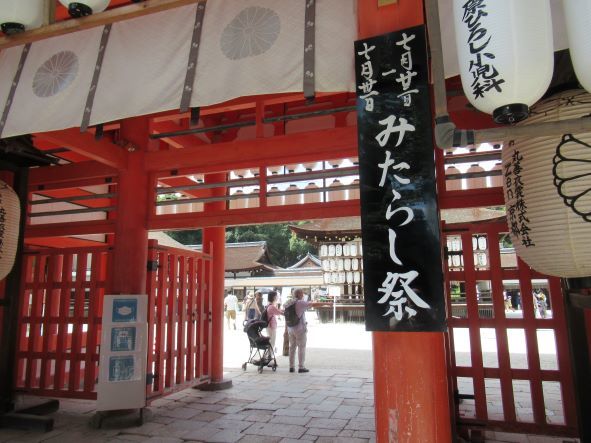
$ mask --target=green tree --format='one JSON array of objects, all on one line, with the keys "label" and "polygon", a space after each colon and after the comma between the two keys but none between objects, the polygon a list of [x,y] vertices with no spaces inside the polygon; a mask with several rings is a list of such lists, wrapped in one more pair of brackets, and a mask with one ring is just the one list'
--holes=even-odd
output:
[{"label": "green tree", "polygon": [[184,231],[166,231],[166,234],[173,238],[175,240],[185,245],[198,245],[202,243],[202,230],[186,230]]},{"label": "green tree", "polygon": [[297,238],[291,231],[288,223],[282,223],[280,224],[266,224],[258,225],[233,227],[227,228],[226,235],[226,242],[233,242],[266,241],[272,263],[279,266],[284,267],[292,265],[305,256],[309,252],[315,252],[315,247],[304,241]]},{"label": "green tree", "polygon": [[[245,226],[229,227],[226,230],[226,242],[233,243],[259,241],[266,241],[272,263],[278,266],[285,267],[291,266],[304,257],[308,252],[315,253],[317,248],[304,240],[298,238],[289,228],[290,223],[282,223],[280,224],[265,224]],[[168,231],[166,233],[179,242],[186,245],[190,244],[193,245],[202,243],[202,230],[187,230],[185,231]]]}]

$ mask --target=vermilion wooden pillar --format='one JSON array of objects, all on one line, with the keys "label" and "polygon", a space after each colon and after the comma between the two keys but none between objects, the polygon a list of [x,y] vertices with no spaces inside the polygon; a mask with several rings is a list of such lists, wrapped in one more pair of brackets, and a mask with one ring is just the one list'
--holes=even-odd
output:
[{"label": "vermilion wooden pillar", "polygon": [[[203,231],[203,251],[213,255],[211,279],[213,280],[207,283],[212,287],[211,319],[212,323],[211,335],[212,333],[211,366],[211,381],[215,384],[219,384],[220,388],[230,387],[222,383],[223,377],[223,333],[224,311],[223,307],[224,289],[225,239],[225,227],[217,227],[205,228]],[[205,177],[206,182],[211,183],[218,183],[226,181],[226,173],[218,173],[216,174],[210,174]],[[225,201],[214,202],[206,203],[204,208],[206,212],[214,210],[223,210],[225,207]],[[224,188],[216,188],[212,191],[214,196],[224,195]]]},{"label": "vermilion wooden pillar", "polygon": [[[446,359],[443,333],[411,333],[373,332],[375,416],[376,422],[376,438],[378,442],[422,442],[437,443],[450,442],[452,438]],[[358,0],[359,34],[360,39],[414,26],[424,24],[423,2],[418,0],[398,0],[397,4],[378,8],[378,0]]]},{"label": "vermilion wooden pillar", "polygon": [[122,121],[120,132],[122,140],[129,143],[121,149],[128,149],[128,168],[119,171],[116,222],[111,285],[111,292],[117,294],[146,294],[148,241],[147,218],[148,208],[149,180],[144,165],[144,155],[148,145],[149,121],[143,116]]}]

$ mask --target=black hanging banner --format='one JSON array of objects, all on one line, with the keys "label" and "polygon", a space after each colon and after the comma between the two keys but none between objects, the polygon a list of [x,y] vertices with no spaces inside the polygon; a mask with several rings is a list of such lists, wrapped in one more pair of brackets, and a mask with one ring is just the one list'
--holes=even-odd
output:
[{"label": "black hanging banner", "polygon": [[366,329],[372,331],[446,331],[445,303],[436,190],[431,108],[428,81],[427,46],[424,25],[355,42],[361,212],[364,271],[364,288]]}]

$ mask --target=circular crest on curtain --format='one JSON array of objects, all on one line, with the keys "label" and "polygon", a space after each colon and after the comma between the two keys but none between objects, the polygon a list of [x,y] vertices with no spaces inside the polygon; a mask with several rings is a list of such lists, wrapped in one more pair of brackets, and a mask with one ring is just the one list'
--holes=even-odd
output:
[{"label": "circular crest on curtain", "polygon": [[12,188],[0,179],[0,280],[3,280],[13,268],[18,241],[19,232],[20,206],[19,198]]},{"label": "circular crest on curtain", "polygon": [[[507,211],[507,220],[512,240],[518,255],[536,271],[559,277],[591,277],[591,132],[550,137],[542,137],[512,140],[503,147],[502,157],[504,182],[503,186]],[[541,102],[532,108],[532,115],[525,124],[588,117],[591,112],[591,94],[579,90],[564,92]]]},{"label": "circular crest on curtain", "polygon": [[513,123],[528,117],[528,108],[539,100],[546,91],[552,79],[554,58],[551,13],[549,0],[497,0],[486,2],[472,2],[464,0],[453,0],[453,9],[459,67],[464,92],[471,104],[479,110],[492,115],[497,123]]}]

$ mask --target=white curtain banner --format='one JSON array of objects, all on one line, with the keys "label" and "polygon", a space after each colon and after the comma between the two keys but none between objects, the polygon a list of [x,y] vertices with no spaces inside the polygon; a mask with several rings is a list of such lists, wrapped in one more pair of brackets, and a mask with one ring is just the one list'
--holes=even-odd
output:
[{"label": "white curtain banner", "polygon": [[192,106],[204,106],[228,100],[235,97],[252,95],[302,91],[303,85],[304,0],[242,0],[240,1],[214,1],[208,2],[204,20],[204,26],[193,94],[191,102]]},{"label": "white curtain banner", "polygon": [[113,25],[100,76],[90,122],[95,124],[178,108],[180,104],[192,36],[196,5],[190,5],[117,23]]},{"label": "white curtain banner", "polygon": [[[35,42],[32,46],[21,75],[3,133],[3,137],[33,132],[40,132],[79,126],[81,119],[93,73],[103,27],[91,29]],[[0,96],[5,88],[4,82],[12,82],[13,76],[6,77],[1,76]],[[7,50],[9,58],[12,50]],[[2,70],[7,68],[2,62]],[[7,62],[9,68],[14,67]]]},{"label": "white curtain banner", "polygon": [[[242,96],[303,91],[303,76],[305,0],[243,0],[239,1],[210,1],[206,9],[191,103],[193,107],[211,105]],[[197,4],[194,4],[113,24],[102,64],[90,120],[91,125],[179,108],[184,85]],[[80,125],[97,58],[103,26],[33,43],[21,77],[3,135],[8,136],[62,129]],[[353,43],[357,35],[356,1],[352,0],[317,0],[316,25],[316,92],[354,91]],[[4,50],[0,54],[0,104],[4,106],[22,47]]]}]

